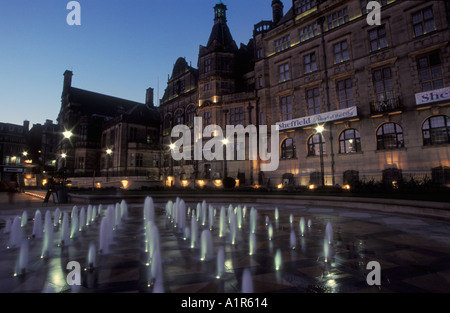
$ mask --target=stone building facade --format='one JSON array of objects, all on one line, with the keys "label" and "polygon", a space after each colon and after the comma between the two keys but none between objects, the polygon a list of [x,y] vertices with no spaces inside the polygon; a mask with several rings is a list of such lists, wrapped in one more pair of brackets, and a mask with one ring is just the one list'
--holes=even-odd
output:
[{"label": "stone building facade", "polygon": [[[196,116],[203,118],[203,125],[216,124],[225,129],[225,125],[279,125],[279,170],[264,173],[260,171],[261,161],[197,161],[195,178],[240,177],[245,184],[254,184],[343,185],[372,180],[393,183],[401,180],[430,178],[439,183],[450,184],[450,95],[449,1],[405,1],[385,0],[379,1],[381,6],[380,25],[370,25],[367,18],[370,11],[365,0],[335,1],[302,0],[286,1],[273,0],[271,4],[273,9],[273,19],[256,24],[249,44],[238,47],[232,38],[226,19],[226,6],[220,2],[214,9],[215,21],[208,44],[199,48],[197,100],[193,94],[188,102],[196,105]],[[162,119],[173,119],[174,113],[162,100],[161,109]],[[167,144],[171,140],[166,130],[163,142]],[[318,132],[318,125],[323,126],[323,132]],[[233,150],[239,150],[238,145],[233,145]]]},{"label": "stone building facade", "polygon": [[[28,143],[29,121],[24,121],[23,125],[19,125],[8,123],[0,123],[0,183],[16,183],[18,182],[18,177],[22,174],[30,170],[31,164],[27,162],[29,158],[28,154],[29,152]],[[9,188],[6,185],[0,184],[0,191]]]},{"label": "stone building facade", "polygon": [[161,154],[159,138],[160,115],[158,109],[153,106],[153,89],[147,89],[146,103],[139,103],[72,87],[72,72],[67,70],[64,74],[64,83],[61,110],[58,117],[59,137],[56,166],[58,170],[65,171],[67,176],[74,182],[74,186],[92,186],[97,183],[102,183],[103,187],[120,185],[121,180],[133,177],[139,179],[150,181],[160,181],[160,166]]}]

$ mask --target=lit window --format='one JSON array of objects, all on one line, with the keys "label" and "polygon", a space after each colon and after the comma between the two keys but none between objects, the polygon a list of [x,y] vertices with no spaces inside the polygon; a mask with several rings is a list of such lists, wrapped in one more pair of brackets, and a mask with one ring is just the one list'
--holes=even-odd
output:
[{"label": "lit window", "polygon": [[281,158],[284,159],[291,159],[296,158],[296,149],[294,140],[292,138],[288,138],[282,142],[281,147]]},{"label": "lit window", "polygon": [[280,82],[284,82],[290,80],[289,64],[287,63],[286,63],[279,66],[279,80]]},{"label": "lit window", "polygon": [[339,140],[340,144],[340,153],[342,154],[346,154],[360,152],[361,150],[361,140],[360,135],[358,131],[354,129],[348,129],[341,133]]},{"label": "lit window", "polygon": [[391,68],[388,67],[376,70],[373,73],[374,84],[376,96],[377,101],[374,108],[375,110],[381,112],[385,111],[382,106],[387,104],[392,105],[394,98],[393,81]]},{"label": "lit window", "polygon": [[301,27],[299,31],[300,37],[300,42],[303,42],[309,39],[313,38],[318,35],[318,30],[317,23],[313,23],[302,28]]},{"label": "lit window", "polygon": [[304,56],[304,62],[305,70],[305,74],[310,73],[317,71],[317,66],[316,55],[314,52]]},{"label": "lit window", "polygon": [[340,10],[331,14],[327,17],[327,20],[328,30],[330,30],[339,26],[340,26],[349,21],[348,10],[347,8],[344,8]]},{"label": "lit window", "polygon": [[375,29],[369,31],[369,36],[370,46],[371,52],[378,51],[378,50],[386,48],[388,46],[387,43],[385,25],[378,27]]},{"label": "lit window", "polygon": [[310,137],[308,141],[308,156],[320,156],[321,146],[322,148],[322,153],[325,154],[326,152],[326,147],[325,143],[323,139],[323,135],[318,133]]},{"label": "lit window", "polygon": [[429,7],[412,14],[412,20],[414,32],[415,37],[421,36],[431,32],[435,30],[435,26],[432,7]]},{"label": "lit window", "polygon": [[313,9],[315,5],[316,5],[315,0],[300,0],[302,1],[298,1],[296,5],[296,11],[297,15]]},{"label": "lit window", "polygon": [[377,133],[377,150],[384,150],[404,148],[404,144],[403,131],[401,126],[395,123],[386,123],[378,128]]},{"label": "lit window", "polygon": [[424,146],[429,146],[446,144],[450,144],[450,118],[447,116],[440,115],[442,116],[434,116],[426,120],[422,127],[423,137]]},{"label": "lit window", "polygon": [[277,53],[283,51],[287,49],[291,46],[291,42],[290,35],[286,35],[288,36],[285,36],[280,39],[279,39],[274,42],[275,48],[275,52]]},{"label": "lit window", "polygon": [[333,50],[335,58],[335,64],[341,63],[349,60],[348,44],[346,40],[336,44],[333,46]]}]

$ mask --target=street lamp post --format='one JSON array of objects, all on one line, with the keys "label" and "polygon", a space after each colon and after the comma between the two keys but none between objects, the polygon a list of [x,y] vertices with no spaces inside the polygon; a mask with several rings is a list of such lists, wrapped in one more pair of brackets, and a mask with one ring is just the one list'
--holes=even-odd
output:
[{"label": "street lamp post", "polygon": [[[222,140],[223,146],[223,163],[224,161],[223,168],[223,179],[227,178],[228,177],[227,162],[226,157],[226,153],[227,145],[229,142],[227,138],[225,138]],[[224,109],[222,112],[224,113],[224,129],[226,129],[227,123],[228,122],[227,117],[229,111],[228,109]]]},{"label": "street lamp post", "polygon": [[[250,183],[252,186],[254,182],[253,171],[253,162],[254,161],[250,160]],[[247,108],[249,112],[249,125],[252,125],[252,111],[254,108],[251,104],[250,102]],[[249,144],[250,146],[250,143]]]},{"label": "street lamp post", "polygon": [[172,142],[169,146],[170,156],[170,169],[169,176],[172,177],[171,184],[171,188],[174,184],[174,179],[175,181],[173,168],[174,166],[174,162],[172,154],[172,151],[174,151],[176,147],[177,146],[173,143]]},{"label": "street lamp post", "polygon": [[319,125],[319,126],[316,127],[316,134],[319,134],[320,136],[319,146],[320,148],[320,159],[321,177],[321,186],[323,187],[325,186],[324,169],[324,161],[323,142],[323,136],[324,126]]},{"label": "street lamp post", "polygon": [[61,156],[64,160],[64,170],[66,173],[67,167],[66,169],[67,165],[66,159],[68,155],[67,153],[67,146],[68,148],[67,142],[64,141],[67,140],[71,143],[71,138],[72,138],[74,134],[70,130],[66,130],[62,133],[63,137],[63,140],[61,148],[61,150],[66,151],[66,152],[62,153]]},{"label": "street lamp post", "polygon": [[225,138],[222,140],[223,146],[223,177],[224,175],[223,179],[227,178],[228,176],[227,166],[227,162],[226,155],[227,145],[229,142],[227,138]]},{"label": "street lamp post", "polygon": [[109,171],[110,159],[112,155],[113,151],[112,149],[107,149],[106,151],[107,157],[107,161],[105,162],[107,162],[106,166],[107,174],[107,183],[109,180]]},{"label": "street lamp post", "polygon": [[61,157],[64,161],[64,171],[66,167],[66,165],[67,154],[66,153],[62,153],[61,156]]}]

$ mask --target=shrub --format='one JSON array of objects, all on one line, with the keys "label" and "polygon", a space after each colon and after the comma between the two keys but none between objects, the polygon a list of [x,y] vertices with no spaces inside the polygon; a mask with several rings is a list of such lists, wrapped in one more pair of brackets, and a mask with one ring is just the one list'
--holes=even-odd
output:
[{"label": "shrub", "polygon": [[227,178],[223,179],[223,184],[224,188],[229,189],[231,189],[235,187],[236,186],[236,182],[235,179],[230,177],[225,177]]}]

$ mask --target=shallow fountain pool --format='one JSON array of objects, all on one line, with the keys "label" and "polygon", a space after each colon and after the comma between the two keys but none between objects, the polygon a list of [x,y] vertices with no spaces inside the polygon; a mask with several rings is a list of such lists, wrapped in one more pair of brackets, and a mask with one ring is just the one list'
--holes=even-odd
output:
[{"label": "shallow fountain pool", "polygon": [[[104,292],[227,293],[252,292],[259,293],[330,292],[450,292],[450,281],[446,278],[450,269],[450,222],[410,216],[327,208],[261,205],[242,203],[185,203],[181,198],[165,203],[154,203],[150,197],[141,204],[128,204],[124,201],[113,205],[91,206],[78,206],[68,210],[53,208],[39,208],[40,212],[53,219],[44,223],[42,236],[33,235],[41,222],[33,212],[12,216],[6,220],[0,235],[0,292],[72,292],[89,293]],[[373,261],[380,263],[380,286],[369,286],[367,264]],[[72,262],[80,264],[80,286],[70,286],[66,278],[73,274],[74,268],[66,266]]]}]

